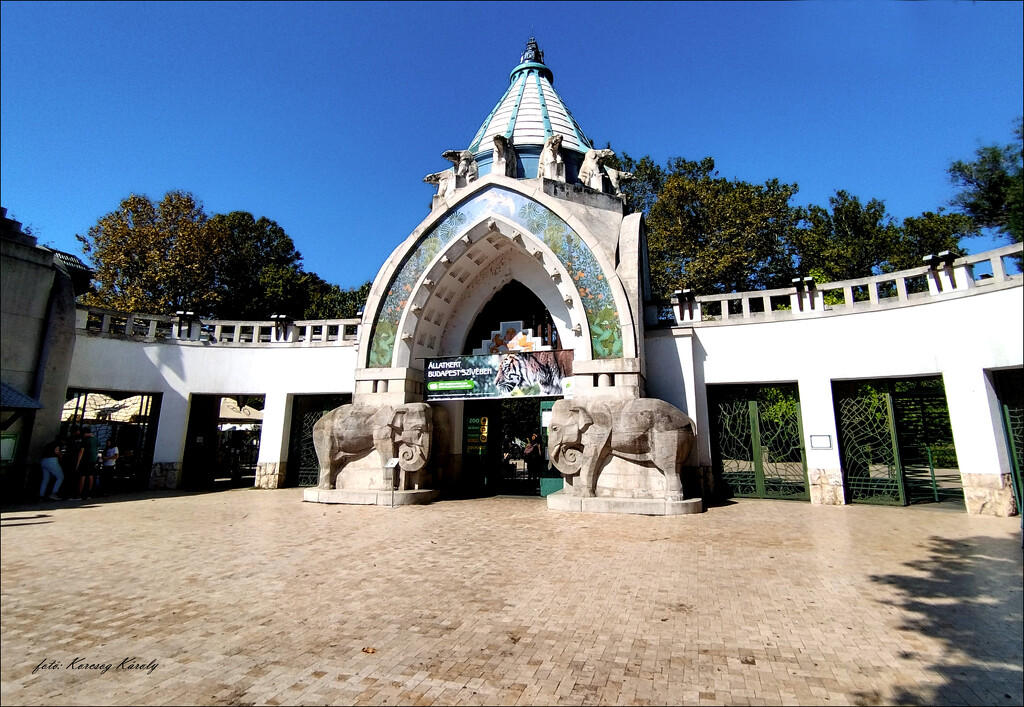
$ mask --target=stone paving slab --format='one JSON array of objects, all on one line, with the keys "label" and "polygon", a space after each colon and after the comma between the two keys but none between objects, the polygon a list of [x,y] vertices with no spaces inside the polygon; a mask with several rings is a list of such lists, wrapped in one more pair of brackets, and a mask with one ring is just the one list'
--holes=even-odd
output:
[{"label": "stone paving slab", "polygon": [[397,508],[303,504],[301,489],[265,491],[247,489],[207,494],[170,493],[89,503],[22,507],[3,511],[0,571],[0,698],[4,704],[402,704],[406,705],[543,704],[1022,704],[1022,567],[1020,522],[927,508],[817,507],[804,503],[744,500],[694,515],[660,517],[553,512],[542,499],[492,498]]}]

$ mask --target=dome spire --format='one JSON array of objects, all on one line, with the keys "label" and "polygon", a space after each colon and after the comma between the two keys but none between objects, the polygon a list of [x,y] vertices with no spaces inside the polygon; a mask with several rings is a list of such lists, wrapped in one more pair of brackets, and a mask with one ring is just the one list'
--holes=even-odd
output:
[{"label": "dome spire", "polygon": [[534,37],[530,37],[527,43],[525,50],[521,56],[520,63],[532,62],[543,63],[543,51],[539,49],[538,45]]},{"label": "dome spire", "polygon": [[525,49],[521,55],[520,64],[514,68],[510,74],[510,83],[514,83],[516,80],[524,71],[533,70],[545,78],[553,85],[553,75],[551,71],[544,62],[544,53],[539,47],[535,38],[531,36],[528,41]]}]

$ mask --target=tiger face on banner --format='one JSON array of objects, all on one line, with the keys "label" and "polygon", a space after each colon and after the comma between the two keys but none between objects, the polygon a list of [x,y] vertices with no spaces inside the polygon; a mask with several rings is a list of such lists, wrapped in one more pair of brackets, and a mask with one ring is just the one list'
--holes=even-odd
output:
[{"label": "tiger face on banner", "polygon": [[426,359],[425,366],[426,400],[450,399],[473,399],[486,398],[571,396],[573,351],[567,350],[533,352],[525,351],[496,354]]}]

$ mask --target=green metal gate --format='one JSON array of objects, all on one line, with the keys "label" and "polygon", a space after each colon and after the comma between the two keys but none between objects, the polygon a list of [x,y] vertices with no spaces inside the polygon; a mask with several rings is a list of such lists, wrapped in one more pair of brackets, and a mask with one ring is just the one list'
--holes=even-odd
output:
[{"label": "green metal gate", "polygon": [[713,461],[716,474],[732,496],[802,500],[809,500],[806,463],[799,403],[796,386],[791,384],[770,386],[709,386],[709,407],[714,419]]},{"label": "green metal gate", "polygon": [[834,382],[833,387],[842,468],[849,502],[894,505],[950,501],[963,503],[963,491],[941,377],[912,379]]},{"label": "green metal gate", "polygon": [[1022,487],[1022,475],[1024,475],[1024,370],[1020,369],[992,371],[993,382],[1001,405],[1003,421],[1010,459],[1014,494],[1018,512],[1022,515],[1022,501],[1024,501],[1024,487]]},{"label": "green metal gate", "polygon": [[334,395],[311,395],[295,396],[293,401],[287,474],[288,485],[303,487],[316,486],[319,482],[319,463],[313,443],[313,428],[317,421],[326,413],[341,405],[351,402],[351,394],[336,394]]}]

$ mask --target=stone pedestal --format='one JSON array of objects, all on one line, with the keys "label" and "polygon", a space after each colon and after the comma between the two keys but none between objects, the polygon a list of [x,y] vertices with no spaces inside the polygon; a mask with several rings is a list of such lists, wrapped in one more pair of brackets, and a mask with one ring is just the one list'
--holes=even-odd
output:
[{"label": "stone pedestal", "polygon": [[701,513],[703,509],[702,498],[695,498],[680,500],[673,500],[645,498],[630,498],[606,496],[588,497],[571,496],[563,490],[548,495],[546,499],[549,510],[575,512],[618,513],[662,516]]},{"label": "stone pedestal", "polygon": [[962,477],[964,488],[965,503],[968,513],[1004,517],[1013,516],[1018,512],[1013,495],[1011,474],[977,474],[963,473]]},{"label": "stone pedestal", "polygon": [[827,468],[809,468],[808,472],[810,499],[812,504],[823,505],[844,505],[846,501],[841,469]]},{"label": "stone pedestal", "polygon": [[440,490],[418,490],[404,491],[349,489],[337,489],[325,490],[317,488],[306,488],[303,493],[303,500],[307,502],[334,504],[345,504],[362,505],[395,506],[431,503],[440,497]]},{"label": "stone pedestal", "polygon": [[262,489],[276,489],[284,487],[286,462],[258,462],[256,468],[256,472],[255,487]]},{"label": "stone pedestal", "polygon": [[157,462],[152,465],[149,486],[150,490],[176,489],[180,483],[181,477],[181,470],[179,462]]}]

